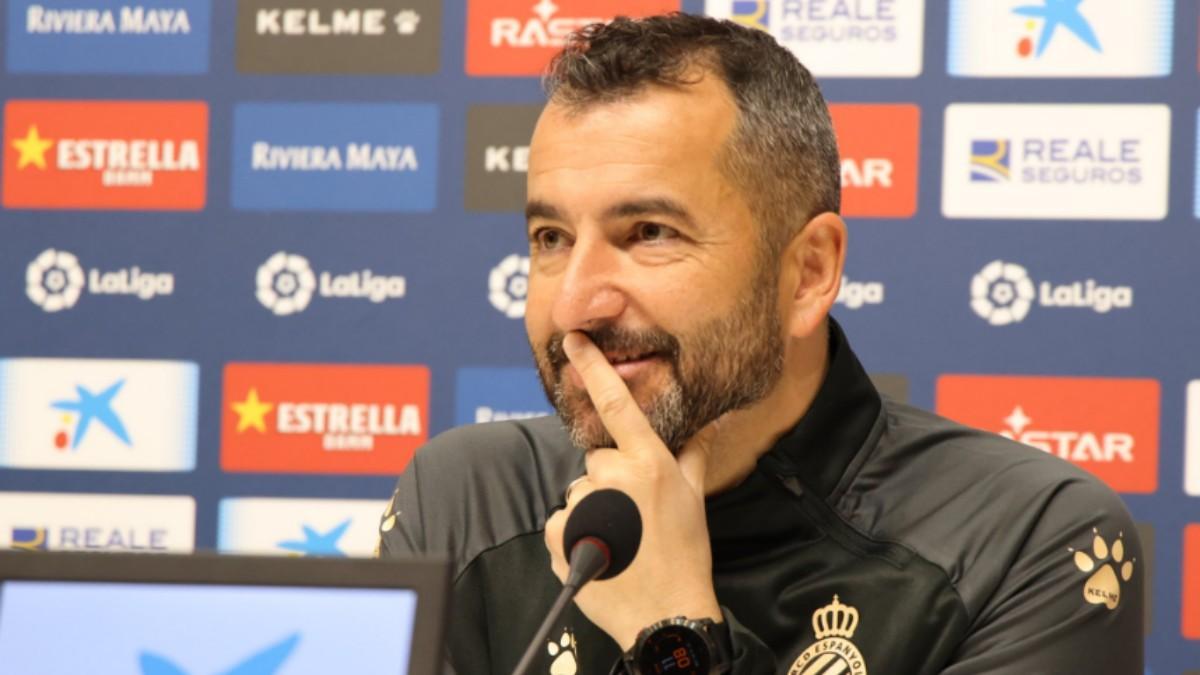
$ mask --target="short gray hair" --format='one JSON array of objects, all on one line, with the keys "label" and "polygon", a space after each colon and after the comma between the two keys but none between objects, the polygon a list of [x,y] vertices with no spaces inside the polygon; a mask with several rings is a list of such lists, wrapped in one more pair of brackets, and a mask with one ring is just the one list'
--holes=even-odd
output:
[{"label": "short gray hair", "polygon": [[696,66],[718,75],[730,90],[740,115],[719,160],[721,170],[742,193],[759,223],[766,249],[776,254],[816,214],[840,210],[840,164],[836,140],[826,103],[810,72],[786,49],[765,32],[728,21],[677,13],[634,20],[621,16],[606,24],[592,24],[571,35],[562,51],[551,62],[543,83],[551,101],[580,109],[629,97],[651,85],[678,87],[693,82]]}]

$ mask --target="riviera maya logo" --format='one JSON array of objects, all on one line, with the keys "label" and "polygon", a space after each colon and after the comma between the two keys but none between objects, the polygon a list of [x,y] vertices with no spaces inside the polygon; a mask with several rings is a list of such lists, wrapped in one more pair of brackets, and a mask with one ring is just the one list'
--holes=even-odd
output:
[{"label": "riviera maya logo", "polygon": [[[220,675],[275,675],[290,657],[300,639],[300,633],[295,633],[290,636],[250,656],[227,670],[223,671]],[[138,659],[142,675],[191,675],[183,669],[167,658],[149,651],[143,651]]]},{"label": "riviera maya logo", "polygon": [[1025,28],[1031,33],[1036,29],[1038,19],[1042,22],[1040,33],[1036,39],[1028,35],[1021,38],[1017,46],[1017,53],[1022,57],[1028,57],[1032,54],[1036,58],[1041,57],[1050,44],[1060,27],[1071,33],[1095,52],[1102,53],[1102,47],[1091,25],[1078,9],[1083,0],[1042,0],[1042,5],[1022,5],[1014,8],[1012,12],[1017,15],[1027,17]]},{"label": "riviera maya logo", "polygon": [[278,316],[288,315],[302,311],[308,306],[316,286],[316,279],[307,259],[302,256],[279,251],[266,260],[257,270],[256,282],[257,290],[256,297],[262,305]]},{"label": "riviera maya logo", "polygon": [[788,675],[816,675],[828,673],[840,673],[846,675],[867,675],[868,671],[863,657],[851,640],[859,622],[859,613],[854,607],[841,603],[836,594],[832,603],[815,611],[812,618],[812,624],[817,642],[812,645],[799,656],[788,671]]},{"label": "riviera maya logo", "polygon": [[1134,573],[1136,559],[1126,560],[1123,541],[1123,532],[1118,534],[1118,538],[1110,544],[1093,527],[1093,537],[1090,554],[1084,550],[1067,549],[1072,553],[1075,566],[1081,573],[1091,573],[1084,584],[1083,595],[1086,602],[1093,604],[1101,604],[1110,610],[1117,608],[1121,598],[1121,588],[1125,583],[1130,581]]},{"label": "riviera maya logo", "polygon": [[494,307],[508,317],[513,319],[522,318],[525,313],[530,259],[526,256],[511,254],[503,259],[489,274],[489,300]]},{"label": "riviera maya logo", "polygon": [[55,312],[73,307],[79,299],[85,284],[85,276],[83,268],[74,254],[50,248],[43,251],[26,267],[26,290],[28,298],[35,304],[47,312]]},{"label": "riviera maya logo", "polygon": [[971,285],[971,307],[979,316],[995,326],[1006,325],[1022,321],[1028,313],[1035,298],[1034,285],[1024,266],[997,260],[987,265],[973,277]]}]

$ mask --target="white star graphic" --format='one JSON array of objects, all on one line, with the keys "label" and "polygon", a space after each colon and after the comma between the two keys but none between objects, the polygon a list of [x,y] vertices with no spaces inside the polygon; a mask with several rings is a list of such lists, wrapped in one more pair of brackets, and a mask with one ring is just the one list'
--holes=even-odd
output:
[{"label": "white star graphic", "polygon": [[543,22],[546,22],[558,11],[559,7],[551,0],[540,0],[537,4],[533,6],[533,12],[541,18]]},{"label": "white star graphic", "polygon": [[1033,421],[1025,413],[1020,405],[1016,406],[1011,414],[1003,420],[1013,431],[1016,435],[1020,435],[1025,427],[1026,427]]}]

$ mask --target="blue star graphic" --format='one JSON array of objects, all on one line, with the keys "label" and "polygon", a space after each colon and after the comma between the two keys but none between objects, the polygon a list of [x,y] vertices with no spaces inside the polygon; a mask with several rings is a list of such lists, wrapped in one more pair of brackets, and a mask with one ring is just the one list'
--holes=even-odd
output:
[{"label": "blue star graphic", "polygon": [[51,404],[53,408],[78,413],[80,417],[72,443],[72,449],[76,449],[84,437],[93,419],[98,420],[105,426],[127,446],[131,445],[130,437],[121,420],[112,408],[112,400],[124,385],[124,379],[120,379],[99,394],[94,394],[81,385],[75,385],[78,397],[75,401],[56,401]]},{"label": "blue star graphic", "polygon": [[[230,669],[223,671],[221,675],[274,675],[288,659],[300,639],[300,633],[295,633],[276,644],[270,646],[252,655]],[[189,675],[178,664],[159,654],[143,650],[139,657],[139,664],[143,675]]]},{"label": "blue star graphic", "polygon": [[320,533],[309,525],[302,525],[304,540],[287,540],[279,542],[277,546],[282,549],[299,553],[306,556],[320,556],[345,557],[345,553],[338,548],[338,542],[345,533],[351,523],[352,519],[347,519],[324,534]]},{"label": "blue star graphic", "polygon": [[1049,44],[1057,28],[1061,24],[1072,32],[1096,52],[1102,52],[1101,46],[1089,23],[1080,13],[1078,7],[1082,0],[1043,0],[1043,6],[1025,5],[1014,8],[1013,12],[1019,15],[1040,18],[1044,20],[1042,31],[1038,39],[1036,56],[1040,57]]}]

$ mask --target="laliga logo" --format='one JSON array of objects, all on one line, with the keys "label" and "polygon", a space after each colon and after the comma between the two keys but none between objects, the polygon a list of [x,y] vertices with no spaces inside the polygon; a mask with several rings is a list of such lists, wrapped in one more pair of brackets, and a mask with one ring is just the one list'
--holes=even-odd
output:
[{"label": "laliga logo", "polygon": [[315,286],[315,278],[307,259],[301,256],[280,251],[272,256],[257,269],[257,298],[263,306],[281,316],[303,311],[309,303]]},{"label": "laliga logo", "polygon": [[971,306],[975,313],[995,326],[1017,323],[1024,319],[1035,302],[1045,308],[1089,308],[1101,314],[1117,309],[1128,309],[1133,305],[1133,289],[1128,286],[1104,286],[1091,279],[1056,285],[1044,281],[1036,288],[1025,268],[1017,264],[996,260],[987,265],[973,277],[971,285]]},{"label": "laliga logo", "polygon": [[883,303],[885,294],[885,285],[880,282],[872,282],[852,281],[843,275],[838,295],[835,300],[835,304],[840,304],[851,310],[859,309],[865,305],[878,305]]},{"label": "laliga logo", "polygon": [[406,279],[402,276],[375,275],[370,269],[338,275],[323,270],[317,277],[313,272],[308,260],[302,256],[279,250],[258,268],[256,279],[257,290],[256,296],[262,305],[277,315],[283,316],[300,312],[306,309],[315,290],[321,297],[336,298],[365,298],[374,303],[381,303],[389,299],[403,298],[406,293]]},{"label": "laliga logo", "polygon": [[489,277],[489,300],[495,308],[510,318],[516,319],[524,316],[528,289],[528,278],[530,261],[528,257],[512,253],[491,270]]},{"label": "laliga logo", "polygon": [[150,300],[159,295],[172,295],[174,287],[174,274],[145,272],[136,266],[112,271],[102,271],[96,268],[90,269],[85,277],[84,270],[77,257],[70,252],[47,248],[27,266],[26,279],[26,292],[30,300],[47,312],[55,312],[74,307],[85,287],[89,293],[101,295],[131,295],[143,300]]},{"label": "laliga logo", "polygon": [[73,307],[81,294],[84,284],[84,273],[76,257],[69,252],[47,249],[27,266],[27,295],[31,301],[47,312],[55,312]]}]

